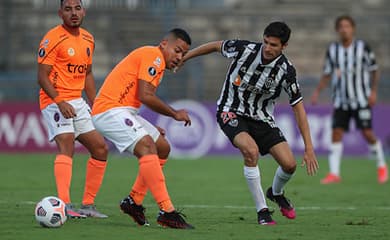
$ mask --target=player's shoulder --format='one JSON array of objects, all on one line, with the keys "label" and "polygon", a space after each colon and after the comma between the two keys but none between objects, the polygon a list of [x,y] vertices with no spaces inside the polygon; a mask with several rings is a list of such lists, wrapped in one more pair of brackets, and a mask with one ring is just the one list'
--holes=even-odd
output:
[{"label": "player's shoulder", "polygon": [[142,46],[132,51],[131,55],[142,58],[151,58],[162,57],[162,53],[158,46]]},{"label": "player's shoulder", "polygon": [[43,38],[46,43],[47,44],[51,42],[49,41],[56,42],[60,41],[68,37],[68,34],[63,27],[60,25],[57,26],[52,28],[45,34],[44,38]]},{"label": "player's shoulder", "polygon": [[87,40],[88,41],[94,42],[94,38],[92,34],[85,29],[84,28],[80,28],[80,33],[83,39]]},{"label": "player's shoulder", "polygon": [[134,50],[129,54],[130,58],[137,59],[139,59],[136,61],[150,62],[150,64],[153,64],[160,68],[165,68],[165,64],[164,57],[161,51],[158,46],[144,46],[137,48]]},{"label": "player's shoulder", "polygon": [[235,39],[228,39],[223,41],[223,46],[227,48],[231,47],[235,47],[239,46],[246,47],[254,48],[257,44],[261,44],[249,40]]},{"label": "player's shoulder", "polygon": [[160,54],[161,52],[158,48],[157,46],[142,46],[137,48],[133,51],[137,53],[156,54]]},{"label": "player's shoulder", "polygon": [[337,41],[333,41],[329,43],[327,48],[328,50],[333,48],[341,46],[339,45],[341,44]]},{"label": "player's shoulder", "polygon": [[278,68],[283,70],[286,74],[296,74],[296,69],[293,64],[287,57],[286,55],[282,54],[280,58],[276,63]]}]

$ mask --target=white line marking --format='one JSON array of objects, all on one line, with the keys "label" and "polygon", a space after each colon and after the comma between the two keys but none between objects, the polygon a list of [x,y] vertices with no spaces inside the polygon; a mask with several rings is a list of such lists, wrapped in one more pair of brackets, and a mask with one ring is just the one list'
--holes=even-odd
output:
[{"label": "white line marking", "polygon": [[[390,206],[377,206],[359,207],[351,206],[347,207],[337,206],[297,206],[295,210],[306,211],[324,211],[322,210],[329,211],[355,211],[364,209],[365,210],[373,210],[390,211]],[[244,206],[230,205],[176,205],[180,208],[188,208],[211,209],[254,209],[254,206],[248,206],[242,205]],[[0,200],[0,205],[10,204],[27,205],[34,205],[38,202],[30,201],[13,202],[9,201]],[[99,206],[110,207],[116,207],[119,205],[113,204],[99,204]],[[145,207],[154,207],[155,205],[150,204],[146,204]]]}]

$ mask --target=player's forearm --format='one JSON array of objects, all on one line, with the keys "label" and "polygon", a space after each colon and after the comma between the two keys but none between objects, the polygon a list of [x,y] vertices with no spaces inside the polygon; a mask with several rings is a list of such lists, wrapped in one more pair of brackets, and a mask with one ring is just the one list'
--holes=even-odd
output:
[{"label": "player's forearm", "polygon": [[380,71],[376,70],[371,72],[371,91],[376,93],[378,88],[379,80],[380,79],[379,72]]},{"label": "player's forearm", "polygon": [[48,76],[43,74],[38,73],[38,83],[42,89],[48,96],[54,100],[57,96],[58,98],[58,93],[51,82],[50,81]]},{"label": "player's forearm", "polygon": [[176,111],[171,107],[155,95],[148,95],[146,96],[140,97],[140,100],[141,102],[152,110],[160,114],[170,117],[174,118]]},{"label": "player's forearm", "polygon": [[87,74],[85,82],[85,88],[84,90],[91,105],[94,101],[96,96],[96,90],[94,77],[91,71],[89,74]]},{"label": "player's forearm", "polygon": [[209,54],[213,52],[216,52],[221,51],[222,43],[222,41],[213,41],[215,42],[210,42],[199,46],[191,50],[184,56],[183,60],[184,62],[192,58],[203,55]]},{"label": "player's forearm", "polygon": [[304,142],[306,152],[308,150],[312,150],[314,149],[311,138],[310,130],[307,118],[306,112],[304,108],[303,102],[302,101],[298,103],[293,107],[293,108],[296,121],[301,134]]},{"label": "player's forearm", "polygon": [[319,83],[316,88],[316,91],[319,93],[320,92],[327,87],[331,78],[331,76],[329,75],[323,75],[321,78],[321,79]]}]

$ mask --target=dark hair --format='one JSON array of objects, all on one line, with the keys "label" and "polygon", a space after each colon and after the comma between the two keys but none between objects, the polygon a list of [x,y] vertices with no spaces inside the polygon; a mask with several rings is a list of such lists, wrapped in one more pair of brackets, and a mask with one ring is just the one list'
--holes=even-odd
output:
[{"label": "dark hair", "polygon": [[171,30],[170,30],[168,34],[170,34],[176,38],[177,40],[177,38],[182,40],[188,44],[189,45],[191,45],[192,42],[190,37],[188,33],[184,30],[180,28],[175,28]]},{"label": "dark hair", "polygon": [[266,28],[265,27],[264,34],[262,35],[270,37],[275,37],[280,39],[282,44],[285,45],[288,41],[290,37],[291,31],[291,30],[287,24],[283,22],[272,22]]},{"label": "dark hair", "polygon": [[353,27],[355,27],[355,22],[353,18],[351,16],[347,15],[342,15],[338,17],[337,17],[335,21],[335,26],[336,32],[340,26],[340,23],[345,20],[349,22],[352,26]]},{"label": "dark hair", "polygon": [[[65,0],[60,0],[60,6],[62,7]],[[82,1],[83,0],[80,0],[80,3],[83,4]]]}]

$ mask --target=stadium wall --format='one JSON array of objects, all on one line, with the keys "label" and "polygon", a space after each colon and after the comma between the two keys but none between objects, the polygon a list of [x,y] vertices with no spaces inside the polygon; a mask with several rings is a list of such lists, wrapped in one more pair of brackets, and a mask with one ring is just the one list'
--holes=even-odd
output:
[{"label": "stadium wall", "polygon": [[[172,102],[174,108],[184,108],[188,110],[192,119],[192,127],[186,127],[172,119],[158,115],[145,108],[141,109],[141,114],[154,124],[166,129],[167,137],[171,144],[173,157],[186,159],[197,158],[207,155],[231,155],[240,153],[230,143],[219,128],[215,120],[215,103],[194,101],[185,99]],[[42,117],[37,104],[33,103],[0,103],[0,152],[56,152],[56,147],[54,143],[49,143],[47,139],[46,125]],[[320,155],[327,153],[330,142],[331,126],[331,110],[329,106],[323,105],[319,106],[307,106],[308,117],[316,152]],[[304,146],[295,122],[294,116],[289,105],[281,105],[276,107],[276,117],[277,123],[283,132],[295,154],[302,154]],[[390,130],[387,123],[387,118],[390,111],[390,105],[379,105],[374,108],[374,129],[383,143],[386,152],[390,154]],[[369,156],[368,148],[359,132],[352,126],[350,133],[346,134],[344,138],[345,155],[352,155]],[[78,144],[75,151],[81,152],[85,151],[82,146]],[[112,151],[117,151],[111,146]]]}]

